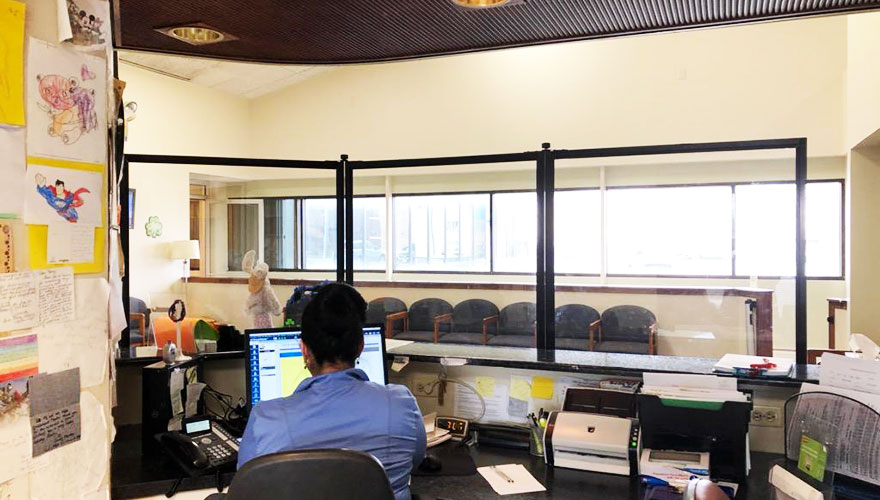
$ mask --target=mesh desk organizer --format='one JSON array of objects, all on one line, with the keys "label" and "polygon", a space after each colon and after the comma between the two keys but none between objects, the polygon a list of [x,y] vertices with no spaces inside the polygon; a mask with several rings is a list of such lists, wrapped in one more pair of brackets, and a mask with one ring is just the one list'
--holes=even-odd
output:
[{"label": "mesh desk organizer", "polygon": [[[828,392],[815,391],[796,394],[785,402],[785,443],[786,469],[823,494],[824,498],[842,500],[880,499],[880,414],[866,404],[846,396]],[[805,435],[822,443],[827,449],[825,480],[820,483],[797,469],[797,462],[800,454],[801,438]]]}]

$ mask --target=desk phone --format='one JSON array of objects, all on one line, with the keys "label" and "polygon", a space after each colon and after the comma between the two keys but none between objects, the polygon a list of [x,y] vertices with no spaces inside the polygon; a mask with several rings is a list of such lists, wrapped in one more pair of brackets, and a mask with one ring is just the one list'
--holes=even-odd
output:
[{"label": "desk phone", "polygon": [[161,435],[160,441],[174,457],[193,469],[202,470],[212,469],[237,462],[238,442],[231,434],[220,425],[214,423],[208,416],[186,419],[183,423],[183,432],[169,432]]}]

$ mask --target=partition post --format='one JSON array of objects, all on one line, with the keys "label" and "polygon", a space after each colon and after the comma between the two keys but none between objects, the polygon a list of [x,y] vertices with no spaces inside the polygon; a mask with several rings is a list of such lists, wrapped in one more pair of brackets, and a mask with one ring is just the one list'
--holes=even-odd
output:
[{"label": "partition post", "polygon": [[353,232],[353,167],[348,161],[348,155],[342,155],[342,163],[344,168],[345,188],[345,224],[344,228],[345,242],[345,282],[352,285],[354,281],[353,276],[354,269],[353,256],[353,243],[354,239]]},{"label": "partition post", "polygon": [[341,158],[336,167],[336,212],[337,242],[336,249],[337,259],[336,282],[345,282],[345,177],[345,168],[347,161],[347,155],[341,155]]},{"label": "partition post", "polygon": [[537,210],[537,248],[536,289],[537,335],[536,344],[538,355],[538,360],[551,362],[555,360],[555,281],[553,237],[553,204],[555,187],[554,170],[554,162],[549,143],[544,143],[538,157],[536,178]]},{"label": "partition post", "polygon": [[805,238],[806,234],[805,221],[806,198],[805,191],[807,176],[807,138],[801,138],[795,147],[796,175],[796,244],[795,321],[796,361],[799,364],[807,364],[807,300],[806,257]]}]

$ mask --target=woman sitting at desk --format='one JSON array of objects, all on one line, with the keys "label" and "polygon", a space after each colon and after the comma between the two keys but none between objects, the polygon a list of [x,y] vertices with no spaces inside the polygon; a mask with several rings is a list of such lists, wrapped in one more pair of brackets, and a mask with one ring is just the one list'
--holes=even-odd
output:
[{"label": "woman sitting at desk", "polygon": [[314,296],[303,313],[301,347],[305,364],[312,376],[301,383],[289,397],[260,402],[252,410],[238,454],[238,468],[255,457],[277,452],[301,449],[352,449],[370,453],[382,463],[397,500],[411,499],[408,483],[411,470],[421,462],[426,453],[426,437],[421,413],[411,392],[402,385],[381,385],[371,382],[363,371],[353,367],[364,347],[363,328],[365,322],[366,302],[352,286],[337,283],[324,286]]}]

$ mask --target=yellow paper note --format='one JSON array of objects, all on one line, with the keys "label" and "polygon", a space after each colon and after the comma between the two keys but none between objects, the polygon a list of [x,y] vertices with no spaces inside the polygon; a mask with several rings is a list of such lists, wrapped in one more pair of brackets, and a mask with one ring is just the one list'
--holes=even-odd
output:
[{"label": "yellow paper note", "polygon": [[484,397],[494,397],[495,379],[492,377],[476,377],[476,387],[479,394]]},{"label": "yellow paper note", "polygon": [[20,126],[25,124],[23,89],[24,74],[23,55],[25,20],[25,3],[9,0],[0,0],[0,123]]},{"label": "yellow paper note", "polygon": [[531,391],[531,396],[538,399],[552,399],[554,391],[554,379],[549,377],[536,376],[532,378]]},{"label": "yellow paper note", "polygon": [[529,400],[531,389],[531,385],[528,378],[512,376],[511,378],[510,397],[520,400],[525,401]]}]

